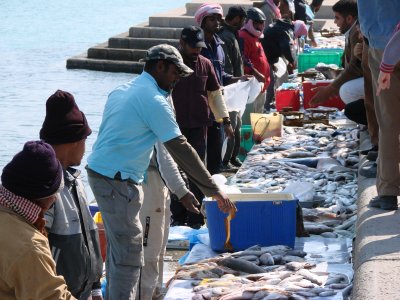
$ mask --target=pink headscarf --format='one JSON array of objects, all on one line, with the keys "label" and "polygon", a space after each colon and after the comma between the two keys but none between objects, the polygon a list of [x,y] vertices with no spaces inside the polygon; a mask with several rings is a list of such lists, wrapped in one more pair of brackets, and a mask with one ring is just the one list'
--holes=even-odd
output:
[{"label": "pink headscarf", "polygon": [[266,0],[266,4],[270,7],[274,14],[276,19],[280,19],[281,17],[281,15],[279,7],[275,4],[274,0]]},{"label": "pink headscarf", "polygon": [[205,3],[200,6],[196,12],[194,17],[195,17],[196,22],[201,26],[202,22],[204,18],[211,15],[216,14],[220,15],[222,18],[223,14],[223,10],[220,4],[211,4]]},{"label": "pink headscarf", "polygon": [[298,38],[302,36],[307,36],[308,32],[307,28],[304,22],[300,20],[295,20],[297,21],[293,21],[294,29],[294,34],[296,38]]},{"label": "pink headscarf", "polygon": [[263,38],[264,37],[263,33],[265,26],[265,22],[262,26],[262,30],[257,30],[254,26],[253,21],[252,19],[248,19],[248,21],[244,24],[243,28],[247,30],[248,32],[254,36],[259,38]]}]

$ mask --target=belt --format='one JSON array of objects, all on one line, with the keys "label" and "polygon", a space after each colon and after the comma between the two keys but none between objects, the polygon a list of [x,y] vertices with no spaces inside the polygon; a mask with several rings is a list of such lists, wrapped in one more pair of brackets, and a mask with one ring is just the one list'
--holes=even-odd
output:
[{"label": "belt", "polygon": [[89,167],[87,164],[86,167],[85,167],[88,172],[95,176],[100,177],[106,178],[122,182],[126,182],[131,183],[135,185],[141,185],[141,184],[129,178],[125,179],[122,179],[121,174],[121,173],[119,170],[114,176],[114,178],[111,178],[107,176],[105,176],[97,172],[90,168]]}]

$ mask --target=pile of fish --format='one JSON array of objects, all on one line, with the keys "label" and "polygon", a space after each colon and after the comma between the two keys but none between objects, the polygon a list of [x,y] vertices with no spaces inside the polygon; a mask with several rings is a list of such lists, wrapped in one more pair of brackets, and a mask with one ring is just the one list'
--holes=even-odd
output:
[{"label": "pile of fish", "polygon": [[291,184],[304,191],[308,190],[308,199],[299,199],[302,206],[306,222],[305,227],[311,234],[323,234],[327,237],[336,237],[340,235],[351,237],[355,227],[357,204],[357,173],[359,161],[358,142],[358,128],[336,128],[322,124],[308,124],[301,128],[293,127],[284,127],[284,136],[265,139],[261,144],[255,145],[249,153],[243,165],[232,179],[230,184],[242,188],[256,188],[267,193],[286,192]]},{"label": "pile of fish", "polygon": [[226,253],[214,258],[203,260],[195,264],[185,265],[177,270],[174,279],[193,279],[193,300],[216,299],[224,300],[243,299],[274,299],[278,300],[291,299],[306,299],[316,297],[327,297],[335,295],[339,291],[348,294],[352,288],[347,276],[338,273],[314,272],[315,264],[307,262],[304,257],[308,254],[300,250],[295,250],[283,245],[265,247],[255,246],[248,249],[230,254]]}]

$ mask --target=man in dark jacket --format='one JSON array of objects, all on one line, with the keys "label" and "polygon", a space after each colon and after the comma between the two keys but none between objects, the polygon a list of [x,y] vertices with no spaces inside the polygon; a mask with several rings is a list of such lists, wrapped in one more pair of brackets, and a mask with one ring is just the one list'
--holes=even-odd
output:
[{"label": "man in dark jacket", "polygon": [[[247,15],[245,9],[240,6],[231,6],[229,9],[221,28],[218,34],[224,43],[222,45],[225,55],[225,63],[224,68],[226,72],[236,77],[240,77],[244,75],[243,67],[243,63],[237,37],[238,39],[238,31],[243,25]],[[237,156],[239,152],[240,144],[241,116],[239,111],[229,111],[229,116],[232,123],[232,127],[234,131],[234,135],[233,138],[229,138],[225,155],[222,162],[224,170],[230,171],[233,167],[240,167],[241,163]]]},{"label": "man in dark jacket", "polygon": [[261,42],[270,65],[277,63],[280,57],[284,57],[289,63],[288,69],[290,74],[293,69],[295,60],[294,59],[295,52],[294,45],[294,25],[290,20],[286,19],[280,19],[275,21],[271,26],[266,28],[264,32],[264,38]]},{"label": "man in dark jacket", "polygon": [[304,22],[298,20],[294,22],[288,19],[278,19],[271,25],[264,30],[264,38],[261,42],[269,64],[272,66],[271,71],[271,83],[267,91],[267,100],[265,104],[265,109],[269,110],[275,96],[275,90],[281,82],[275,78],[274,68],[274,64],[278,62],[279,58],[282,57],[288,61],[287,70],[289,74],[292,74],[295,67],[295,46],[294,44],[295,38],[298,38],[307,33],[307,30]]},{"label": "man in dark jacket", "polygon": [[85,149],[85,142],[91,131],[84,114],[79,109],[73,97],[70,93],[58,90],[46,102],[46,116],[40,132],[40,138],[52,146],[63,168],[64,182],[64,187],[57,195],[57,199],[54,205],[46,214],[46,225],[51,251],[56,264],[57,274],[63,276],[71,293],[78,299],[87,300],[91,295],[93,300],[102,300],[100,279],[102,274],[102,261],[100,249],[98,231],[88,207],[83,185],[79,177],[81,172],[71,167],[80,165]]}]

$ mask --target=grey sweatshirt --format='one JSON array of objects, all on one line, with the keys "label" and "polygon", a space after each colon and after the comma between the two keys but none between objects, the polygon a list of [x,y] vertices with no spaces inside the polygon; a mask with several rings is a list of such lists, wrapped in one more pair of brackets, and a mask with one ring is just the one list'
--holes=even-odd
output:
[{"label": "grey sweatshirt", "polygon": [[155,150],[152,158],[150,162],[149,169],[158,169],[160,175],[168,189],[180,199],[184,196],[189,192],[175,162],[162,143],[157,142],[155,146]]}]

